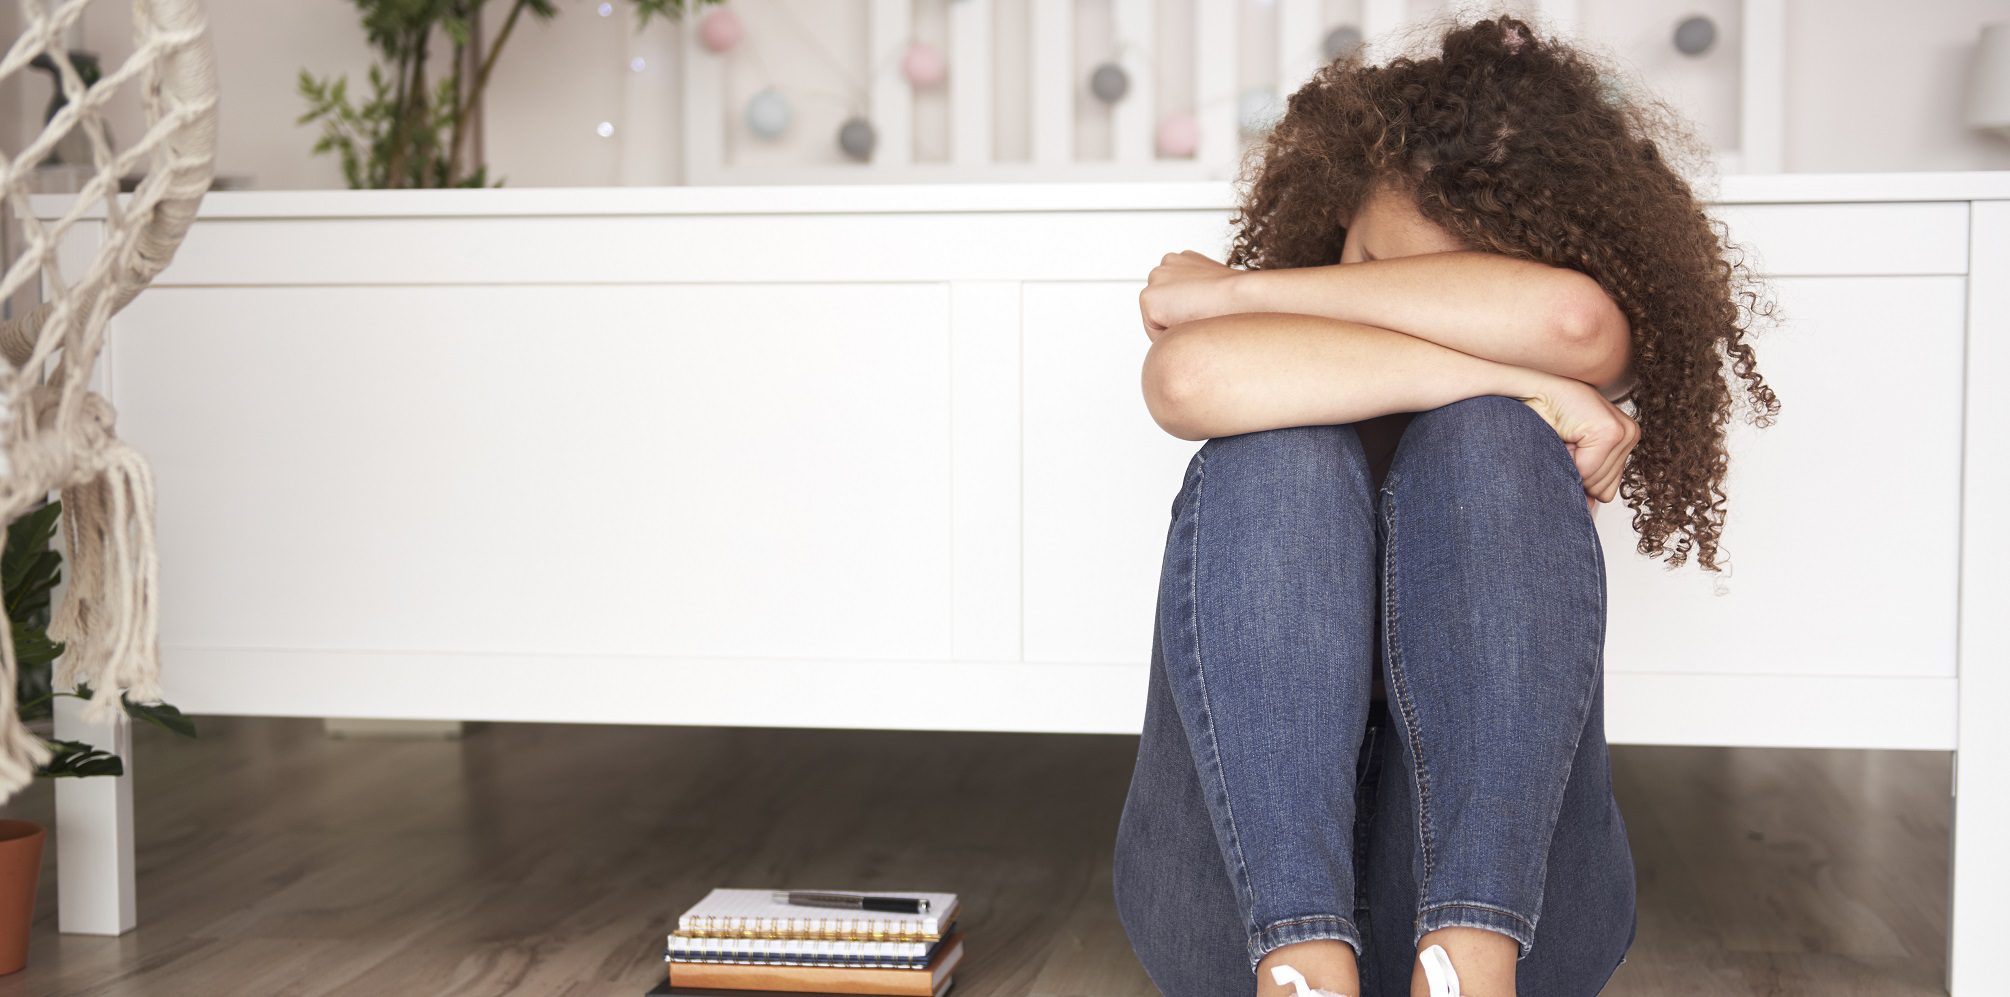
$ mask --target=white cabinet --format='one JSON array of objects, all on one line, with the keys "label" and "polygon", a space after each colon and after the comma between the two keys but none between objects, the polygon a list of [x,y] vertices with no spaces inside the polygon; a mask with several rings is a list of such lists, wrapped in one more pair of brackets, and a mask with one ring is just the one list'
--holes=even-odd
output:
[{"label": "white cabinet", "polygon": [[[157,477],[165,690],[188,713],[1134,733],[1142,716],[1157,574],[1172,500],[1195,444],[1160,433],[1142,406],[1136,290],[1163,252],[1224,247],[1232,190],[1217,184],[216,193],[157,285],[117,318],[97,377]],[[2003,387],[2010,372],[2010,173],[1730,177],[1714,209],[1772,277],[1788,324],[1757,339],[1761,369],[1784,403],[1772,429],[1733,425],[1725,595],[1692,566],[1673,573],[1636,554],[1623,505],[1601,510],[1610,584],[1608,731],[1615,742],[1960,749],[1958,835],[1974,843],[2009,819],[2010,628],[2000,495],[2010,486]],[[1964,846],[1956,891],[1956,967],[2007,929],[1986,885],[2004,863]]]}]

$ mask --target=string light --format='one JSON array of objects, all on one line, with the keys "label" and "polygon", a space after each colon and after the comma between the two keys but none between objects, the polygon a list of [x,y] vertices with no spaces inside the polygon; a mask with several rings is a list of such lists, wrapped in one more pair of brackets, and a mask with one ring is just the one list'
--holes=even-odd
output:
[{"label": "string light", "polygon": [[604,139],[612,136],[614,132],[614,125],[609,121],[602,120],[598,125],[596,129],[597,134]]},{"label": "string light", "polygon": [[[1194,157],[1199,147],[1199,111],[1234,102],[1237,128],[1245,139],[1259,136],[1274,126],[1284,110],[1284,100],[1269,86],[1253,86],[1238,92],[1198,97],[1195,112],[1174,112],[1160,118],[1155,129],[1155,152],[1159,158],[1178,159]],[[760,138],[774,139],[786,131],[794,115],[789,97],[771,84],[749,98],[742,115],[747,129]],[[935,48],[911,37],[901,48],[876,61],[882,65],[898,60],[902,74],[915,89],[938,85],[947,74],[946,61]],[[845,98],[808,91],[853,106],[854,110],[841,124],[836,142],[844,155],[855,160],[869,162],[877,142],[877,131],[868,117],[857,109],[865,100],[860,97]],[[746,36],[745,26],[731,9],[719,8],[707,13],[696,25],[701,46],[719,57],[739,47]],[[1130,73],[1115,57],[1096,66],[1087,89],[1101,101],[1114,105],[1130,95]],[[1362,32],[1355,25],[1340,25],[1326,32],[1313,48],[1325,62],[1351,53],[1362,45]],[[823,40],[786,15],[782,21],[802,33],[810,48],[839,76],[846,77],[852,90],[863,92],[867,87],[822,44]],[[1134,49],[1149,62],[1150,49],[1125,42],[1118,50]],[[630,71],[643,72],[647,63],[638,55],[629,60]],[[612,137],[613,124],[603,120],[597,130],[602,137]],[[770,76],[756,51],[747,52],[764,76]],[[598,8],[603,17],[611,15],[613,3],[601,3]],[[1273,6],[1276,0],[1252,0],[1262,6]],[[876,76],[879,66],[868,67]]]}]

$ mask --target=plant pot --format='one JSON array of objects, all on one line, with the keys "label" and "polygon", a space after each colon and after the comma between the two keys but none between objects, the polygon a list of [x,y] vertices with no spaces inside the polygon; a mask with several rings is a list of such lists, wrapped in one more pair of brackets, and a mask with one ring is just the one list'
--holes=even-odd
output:
[{"label": "plant pot", "polygon": [[31,922],[46,833],[45,827],[31,821],[7,819],[0,821],[0,975],[13,973],[25,967]]}]

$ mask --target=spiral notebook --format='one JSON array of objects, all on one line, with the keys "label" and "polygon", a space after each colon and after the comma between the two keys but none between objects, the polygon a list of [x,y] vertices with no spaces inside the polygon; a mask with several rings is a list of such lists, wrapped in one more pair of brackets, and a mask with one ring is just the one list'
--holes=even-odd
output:
[{"label": "spiral notebook", "polygon": [[734,938],[930,942],[942,939],[944,928],[954,921],[959,906],[956,893],[917,891],[856,891],[868,896],[917,897],[929,900],[929,911],[915,914],[795,905],[774,901],[772,889],[716,888],[681,914],[670,944],[675,948],[677,935],[687,938]]},{"label": "spiral notebook", "polygon": [[846,967],[680,961],[668,961],[666,979],[672,993],[687,993],[693,988],[717,988],[784,993],[876,995],[880,997],[939,997],[953,985],[953,972],[962,964],[964,932],[955,929],[937,945],[938,952],[929,965],[920,968]]},{"label": "spiral notebook", "polygon": [[667,961],[910,969],[926,968],[938,950],[947,941],[877,941],[797,938],[728,938],[694,937],[673,933],[665,956]]}]

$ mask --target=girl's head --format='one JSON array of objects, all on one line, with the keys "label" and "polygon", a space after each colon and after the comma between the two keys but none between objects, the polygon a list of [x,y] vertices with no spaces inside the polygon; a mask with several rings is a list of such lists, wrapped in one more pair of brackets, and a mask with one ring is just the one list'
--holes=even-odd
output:
[{"label": "girl's head", "polygon": [[1632,327],[1632,413],[1642,432],[1621,481],[1643,553],[1715,569],[1724,510],[1724,432],[1736,388],[1750,401],[1762,426],[1778,411],[1778,401],[1759,373],[1746,334],[1753,319],[1774,314],[1773,304],[1666,154],[1697,145],[1685,126],[1657,100],[1627,97],[1591,56],[1506,15],[1444,29],[1435,53],[1366,65],[1358,54],[1330,62],[1296,92],[1251,167],[1228,262],[1257,269],[1312,266],[1359,260],[1358,249],[1343,257],[1351,218],[1372,201],[1382,215],[1391,196],[1409,204],[1434,227],[1420,227],[1413,242],[1430,248],[1484,250],[1579,270],[1596,279],[1622,308]]}]

